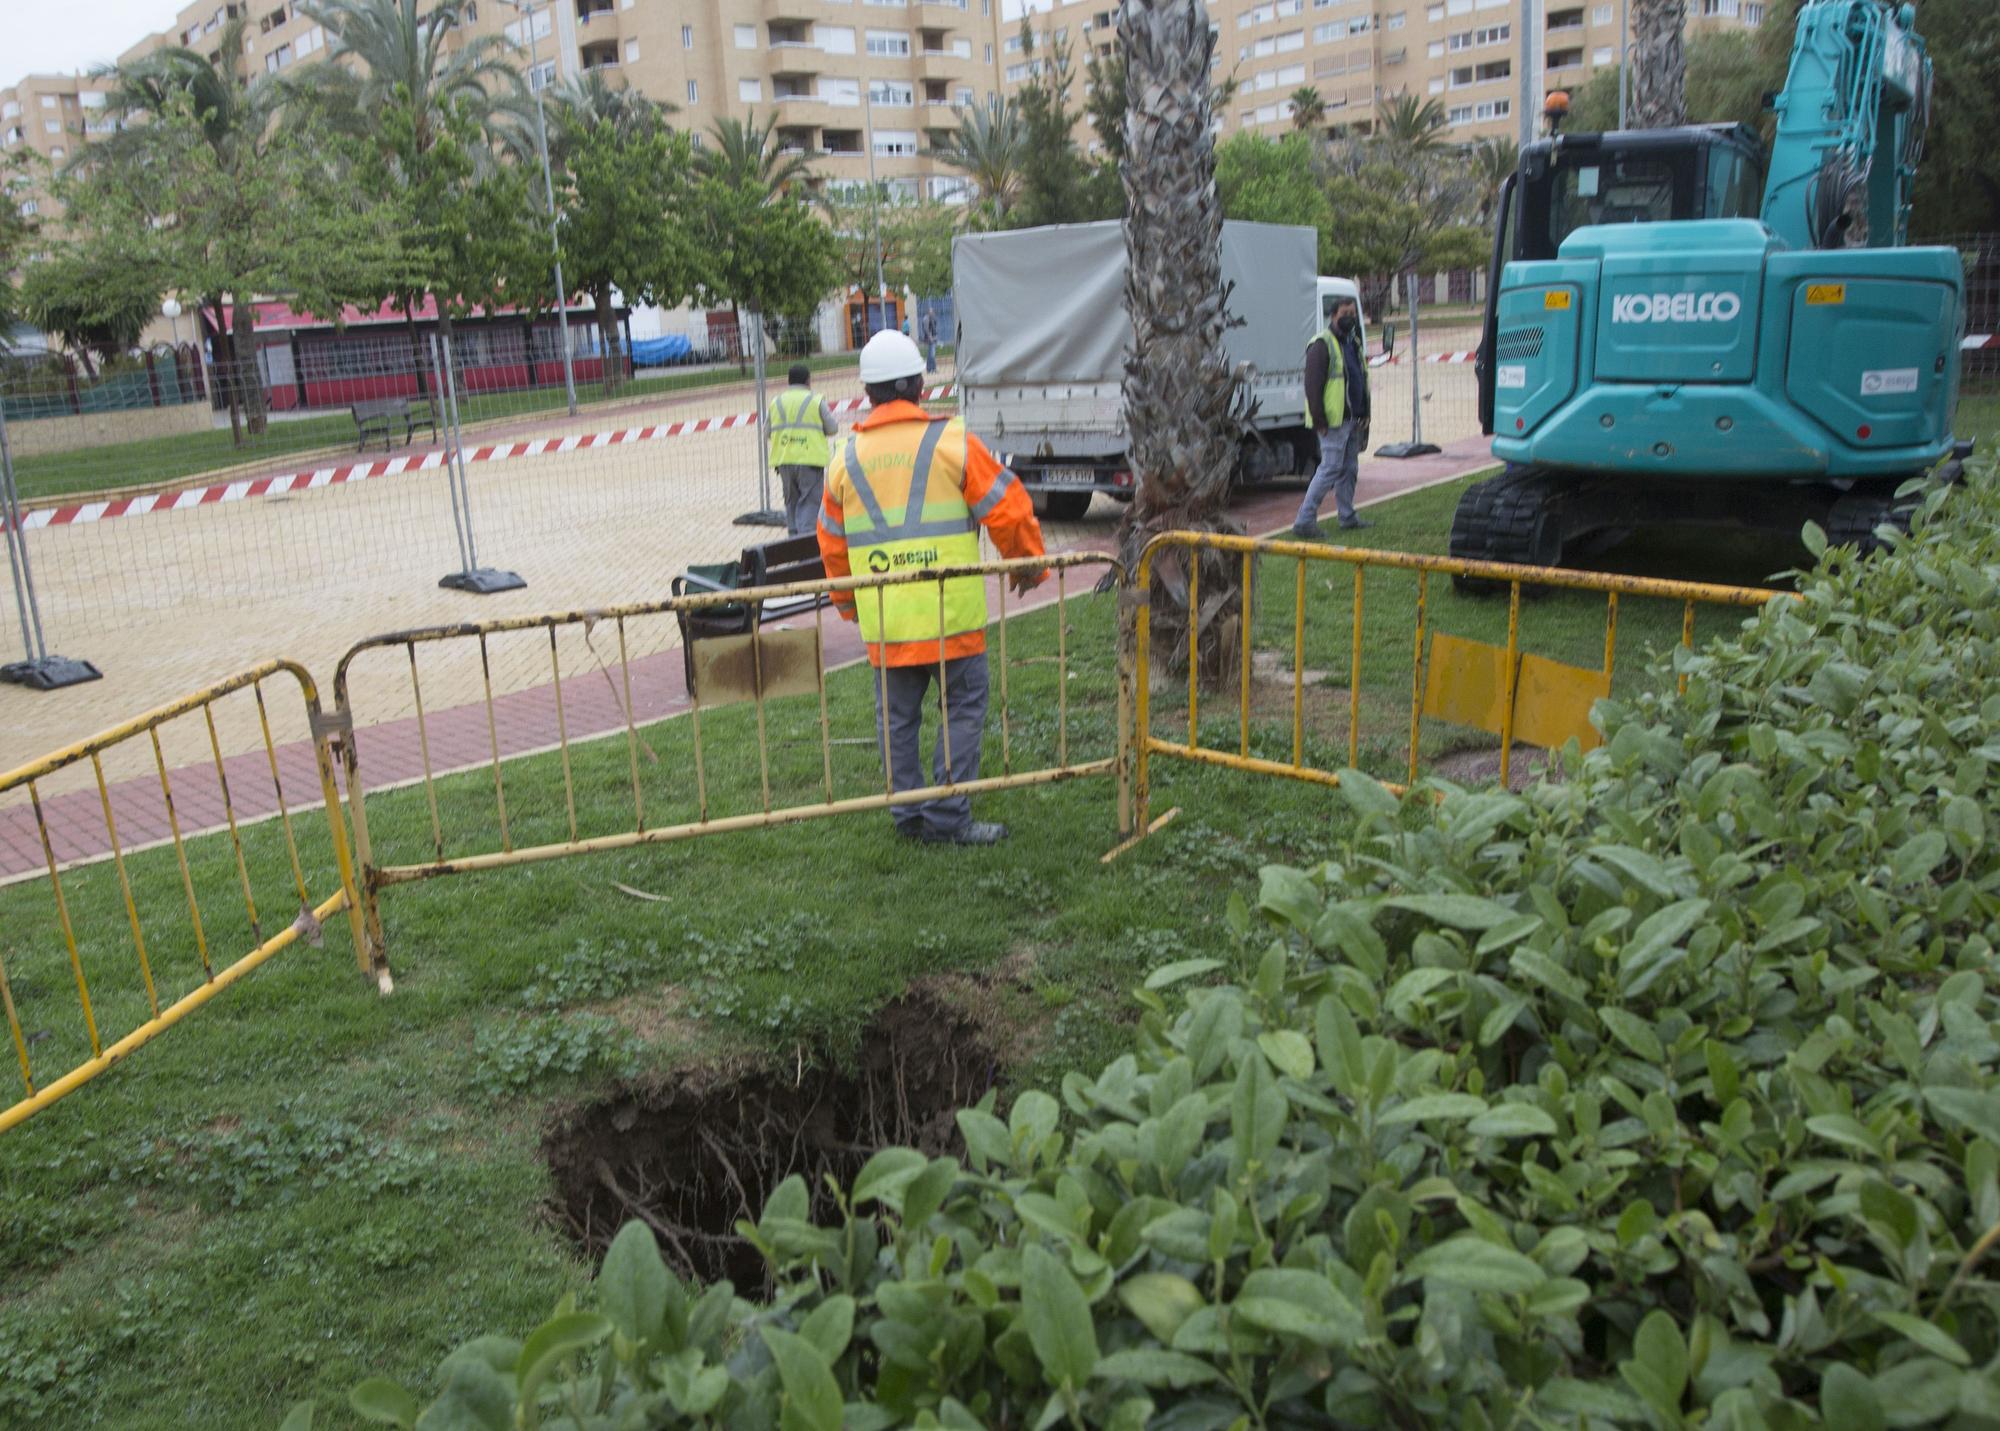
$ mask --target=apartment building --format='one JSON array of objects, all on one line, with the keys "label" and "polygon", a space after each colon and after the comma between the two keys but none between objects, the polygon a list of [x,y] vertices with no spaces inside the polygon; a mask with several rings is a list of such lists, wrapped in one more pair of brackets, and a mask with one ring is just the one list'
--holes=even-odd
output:
[{"label": "apartment building", "polygon": [[[996,0],[653,0],[474,0],[465,7],[461,39],[500,35],[520,48],[520,65],[535,90],[583,73],[601,73],[677,110],[673,121],[700,140],[716,118],[778,118],[780,143],[789,151],[820,156],[816,167],[832,185],[861,186],[873,174],[900,195],[950,199],[963,192],[963,180],[924,155],[937,137],[953,125],[953,106],[983,101],[999,88],[994,52]],[[244,66],[252,73],[280,74],[326,57],[333,38],[293,0],[199,0],[117,56],[121,64],[172,45],[213,53],[223,27],[240,15],[246,18]]]},{"label": "apartment building", "polygon": [[[1617,65],[1622,16],[1616,0],[1209,0],[1217,41],[1215,74],[1237,81],[1227,112],[1219,115],[1224,134],[1247,130],[1277,135],[1292,126],[1292,92],[1310,85],[1326,108],[1326,123],[1367,130],[1381,100],[1412,93],[1444,104],[1454,140],[1521,135],[1523,25],[1531,26],[1534,106],[1549,90],[1578,88],[1596,68]],[[1023,14],[1032,18],[1036,33],[1068,41],[1080,71],[1088,54],[1109,54],[1115,45],[1117,9],[1105,0],[1011,0],[1001,22],[1001,81],[1010,94],[1030,79],[1041,61],[1024,54],[1020,29]],[[1689,28],[1756,27],[1763,19],[1763,0],[1691,0]]]},{"label": "apartment building", "polygon": [[[108,110],[104,82],[74,75],[31,75],[0,91],[0,148],[10,153],[34,152],[47,164],[47,173],[58,171],[90,138],[116,128]],[[44,182],[29,180],[7,198],[24,214],[44,221],[59,217],[60,209]]]}]

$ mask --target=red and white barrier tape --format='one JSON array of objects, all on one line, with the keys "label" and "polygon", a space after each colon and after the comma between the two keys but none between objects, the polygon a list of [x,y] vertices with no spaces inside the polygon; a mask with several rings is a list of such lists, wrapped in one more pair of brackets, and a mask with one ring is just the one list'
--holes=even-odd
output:
[{"label": "red and white barrier tape", "polygon": [[[117,518],[311,490],[439,468],[446,458],[443,449],[368,462],[129,497],[76,503],[27,511],[22,518],[23,529],[86,524]],[[755,412],[739,413],[629,429],[470,447],[465,452],[466,463],[494,462],[687,436],[759,425]],[[867,406],[864,398],[829,401],[826,407],[835,414],[856,411]],[[954,395],[956,384],[926,390],[926,401]]]}]

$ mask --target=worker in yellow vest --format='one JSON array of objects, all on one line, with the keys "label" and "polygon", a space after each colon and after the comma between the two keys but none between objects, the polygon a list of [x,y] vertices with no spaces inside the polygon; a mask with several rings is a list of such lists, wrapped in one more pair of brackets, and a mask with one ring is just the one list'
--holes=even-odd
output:
[{"label": "worker in yellow vest", "polygon": [[[1004,557],[1041,556],[1045,550],[1030,496],[960,419],[932,417],[920,406],[925,358],[910,336],[890,329],[873,335],[862,352],[859,371],[871,406],[828,469],[817,537],[828,577],[975,566],[981,559],[981,526]],[[841,616],[859,623],[876,676],[878,727],[893,792],[971,782],[978,777],[988,696],[986,579],[969,575],[837,593],[833,598]],[[1006,837],[1004,824],[972,821],[969,796],[891,806],[897,832],[923,842],[990,845]],[[939,680],[942,712],[929,781],[924,777],[920,741],[923,712],[932,681]],[[1015,591],[1023,593],[1047,579],[1047,570],[1023,570],[1010,577]]]},{"label": "worker in yellow vest", "polygon": [[1350,531],[1372,525],[1353,506],[1360,456],[1368,448],[1370,409],[1368,370],[1361,347],[1357,304],[1351,298],[1337,301],[1330,331],[1324,329],[1309,342],[1305,356],[1305,388],[1310,421],[1318,440],[1321,459],[1292,524],[1292,535],[1306,540],[1319,535],[1319,511],[1329,493],[1334,497],[1339,528]]},{"label": "worker in yellow vest", "polygon": [[822,397],[810,389],[811,372],[803,361],[789,368],[789,387],[773,397],[767,414],[768,460],[781,479],[788,535],[799,536],[812,532],[830,454],[829,439],[837,433],[837,424]]}]

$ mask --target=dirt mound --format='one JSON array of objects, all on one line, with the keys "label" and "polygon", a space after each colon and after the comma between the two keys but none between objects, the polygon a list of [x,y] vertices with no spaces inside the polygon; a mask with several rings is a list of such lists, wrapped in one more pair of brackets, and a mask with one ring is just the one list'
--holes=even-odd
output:
[{"label": "dirt mound", "polygon": [[955,1110],[979,1100],[996,1081],[1000,1066],[964,1015],[927,994],[913,993],[884,1007],[866,1030],[851,1066],[805,1064],[788,1071],[692,1080],[662,1088],[625,1090],[579,1111],[545,1140],[544,1151],[555,1181],[557,1219],[595,1261],[623,1223],[637,1217],[652,1226],[670,1263],[685,1277],[727,1278],[748,1295],[765,1284],[764,1259],[733,1230],[739,1220],[755,1221],[772,1189],[793,1173],[802,1174],[813,1197],[815,1218],[832,1214],[824,1177],[847,1182],[880,1147],[905,1144],[936,1155],[956,1146]]}]

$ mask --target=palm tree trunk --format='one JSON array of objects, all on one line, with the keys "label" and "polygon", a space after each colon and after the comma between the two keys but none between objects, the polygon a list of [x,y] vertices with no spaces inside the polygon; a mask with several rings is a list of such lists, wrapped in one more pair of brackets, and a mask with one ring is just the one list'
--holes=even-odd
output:
[{"label": "palm tree trunk", "polygon": [[[1217,192],[1208,78],[1213,41],[1203,0],[1125,0],[1119,15],[1120,44],[1127,59],[1126,155],[1121,170],[1126,199],[1126,304],[1133,335],[1123,383],[1123,401],[1136,494],[1119,531],[1119,551],[1129,574],[1149,539],[1167,530],[1236,531],[1224,513],[1239,454],[1234,407],[1237,384],[1224,347],[1226,297],[1221,276],[1222,207]],[[1198,611],[1189,610],[1190,567],[1184,553],[1168,552],[1154,563],[1150,603],[1154,672],[1186,674],[1190,620],[1197,626],[1198,678],[1212,689],[1237,668],[1242,589],[1240,560],[1209,552],[1199,563]]]},{"label": "palm tree trunk", "polygon": [[1630,12],[1634,46],[1632,128],[1647,129],[1674,127],[1687,123],[1685,90],[1686,64],[1683,39],[1686,17],[1686,0],[1634,0]]}]

